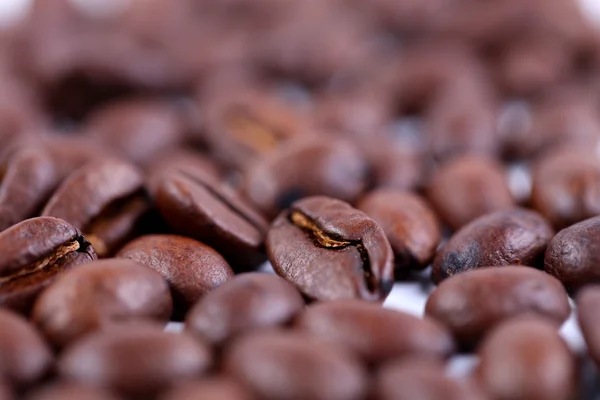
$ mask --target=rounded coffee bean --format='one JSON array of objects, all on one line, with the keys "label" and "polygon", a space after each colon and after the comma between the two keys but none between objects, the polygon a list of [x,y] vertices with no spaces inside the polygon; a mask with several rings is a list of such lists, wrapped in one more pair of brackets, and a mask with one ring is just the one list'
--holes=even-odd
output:
[{"label": "rounded coffee bean", "polygon": [[501,164],[490,158],[471,156],[464,156],[452,160],[442,165],[435,174],[428,188],[427,194],[434,207],[444,221],[453,229],[458,229],[476,218],[488,213],[508,208],[515,206],[515,202],[509,189],[507,180]]},{"label": "rounded coffee bean", "polygon": [[599,321],[600,313],[600,287],[596,285],[590,285],[579,292],[576,298],[577,310],[577,315],[580,328],[586,343],[588,352],[594,362],[600,366],[600,325]]},{"label": "rounded coffee bean", "polygon": [[546,272],[554,276],[562,282],[568,290],[575,291],[584,285],[600,282],[600,272],[598,268],[600,245],[600,217],[594,217],[575,224],[558,232],[550,242],[546,251],[544,261],[544,268]]},{"label": "rounded coffee bean", "polygon": [[160,273],[170,285],[174,302],[175,314],[182,317],[192,305],[204,295],[232,278],[233,272],[223,257],[209,246],[190,238],[174,235],[147,235],[138,238],[129,243],[117,253],[116,257],[132,260],[150,267]]},{"label": "rounded coffee bean", "polygon": [[276,272],[297,286],[301,292],[312,299],[325,300],[348,298],[358,298],[373,301],[383,301],[393,287],[393,252],[382,228],[365,214],[342,201],[322,196],[314,196],[295,202],[290,209],[283,211],[272,224],[267,236],[266,245],[269,258]]},{"label": "rounded coffee bean", "polygon": [[487,336],[478,351],[480,362],[475,373],[476,378],[482,389],[493,399],[522,400],[568,400],[573,398],[575,381],[575,360],[566,344],[558,334],[556,325],[535,318],[518,318],[503,323]]},{"label": "rounded coffee bean", "polygon": [[453,235],[445,246],[437,252],[434,260],[432,275],[434,282],[438,283],[446,278],[465,271],[489,266],[518,265],[538,266],[542,261],[544,252],[554,233],[552,228],[546,220],[537,213],[532,211],[518,208],[498,211],[478,218],[463,227]]},{"label": "rounded coffee bean", "polygon": [[9,308],[24,313],[28,313],[35,299],[42,290],[52,282],[59,273],[96,259],[96,255],[93,248],[77,229],[60,219],[49,217],[38,217],[23,221],[5,230],[0,233],[0,252],[3,256],[0,262],[0,306]]},{"label": "rounded coffee bean", "polygon": [[25,400],[91,400],[119,400],[116,396],[110,392],[99,388],[73,383],[58,383],[35,390],[26,396]]},{"label": "rounded coffee bean", "polygon": [[425,314],[441,322],[450,329],[458,341],[465,347],[469,347],[477,342],[497,325],[505,320],[526,314],[533,314],[545,318],[559,326],[569,317],[571,311],[567,293],[559,281],[542,271],[524,266],[501,266],[469,271],[450,278],[442,282],[433,292],[428,299],[425,310]]},{"label": "rounded coffee bean", "polygon": [[130,397],[147,397],[181,381],[191,380],[200,376],[211,366],[212,357],[207,346],[185,333],[174,333],[164,332],[162,327],[143,324],[117,327],[89,335],[78,341],[63,352],[59,361],[59,372],[62,378],[74,382],[112,390]]},{"label": "rounded coffee bean", "polygon": [[426,267],[432,260],[441,237],[440,225],[435,214],[428,204],[416,194],[393,189],[378,189],[368,194],[360,200],[356,207],[380,224],[388,239],[394,253],[397,276],[410,269],[421,269]]},{"label": "rounded coffee bean", "polygon": [[275,275],[262,273],[245,273],[236,276],[232,279],[204,296],[189,312],[186,319],[186,329],[201,337],[206,342],[217,345],[223,345],[235,336],[256,330],[261,330],[286,324],[303,309],[305,304],[303,298],[295,287],[285,280]]},{"label": "rounded coffee bean", "polygon": [[223,367],[225,372],[237,379],[250,388],[256,397],[266,400],[350,400],[363,398],[367,387],[367,379],[365,371],[358,361],[349,353],[333,344],[295,333],[283,332],[267,332],[253,334],[243,337],[228,348],[225,354]]},{"label": "rounded coffee bean", "polygon": [[159,400],[188,400],[192,399],[215,400],[252,400],[252,397],[248,390],[235,380],[224,377],[210,378],[205,380],[195,381],[182,384],[177,387],[170,390],[159,397]]},{"label": "rounded coffee bean", "polygon": [[339,300],[330,302],[318,303],[308,307],[295,321],[294,326],[301,331],[324,340],[330,341],[353,351],[368,363],[378,363],[409,356],[422,356],[434,358],[444,358],[450,355],[454,349],[454,343],[450,333],[446,328],[429,318],[421,319],[405,312],[382,308],[380,305],[357,300]]},{"label": "rounded coffee bean", "polygon": [[147,320],[168,321],[172,311],[172,301],[167,283],[159,273],[148,267],[129,260],[117,259],[106,259],[91,263],[82,268],[65,273],[43,292],[37,300],[32,313],[33,321],[52,343],[61,347],[88,333],[130,320]]}]

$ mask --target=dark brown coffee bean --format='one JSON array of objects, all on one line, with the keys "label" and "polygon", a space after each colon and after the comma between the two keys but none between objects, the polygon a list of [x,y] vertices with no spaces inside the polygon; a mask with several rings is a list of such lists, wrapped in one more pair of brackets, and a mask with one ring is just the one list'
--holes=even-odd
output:
[{"label": "dark brown coffee bean", "polygon": [[393,283],[393,252],[382,228],[365,214],[342,201],[322,196],[314,196],[295,202],[290,209],[282,212],[273,223],[267,235],[266,245],[269,258],[276,272],[297,286],[302,293],[312,299],[327,300],[350,298],[357,298],[373,301],[382,301],[391,290]]},{"label": "dark brown coffee bean", "polygon": [[55,192],[42,212],[43,216],[51,216],[63,219],[82,231],[94,246],[100,256],[109,256],[115,251],[135,232],[136,224],[141,216],[149,210],[149,203],[143,190],[143,177],[141,171],[129,163],[115,159],[107,159],[92,162],[71,174]]},{"label": "dark brown coffee bean", "polygon": [[117,253],[115,257],[129,259],[150,267],[160,273],[170,285],[174,301],[175,313],[181,319],[190,307],[206,294],[229,280],[233,277],[233,272],[222,256],[210,247],[190,238],[174,235],[147,235],[138,238],[128,244]]},{"label": "dark brown coffee bean", "polygon": [[53,357],[51,352],[47,345],[37,331],[23,318],[6,310],[0,309],[0,324],[2,328],[0,332],[0,378],[5,382],[21,386],[30,385],[42,378],[51,365]]},{"label": "dark brown coffee bean", "polygon": [[488,213],[508,208],[514,207],[515,203],[508,186],[508,181],[502,166],[493,159],[475,156],[462,156],[442,165],[435,174],[428,188],[427,193],[428,198],[442,219],[452,228],[456,230],[478,217]]},{"label": "dark brown coffee bean", "polygon": [[7,229],[0,233],[0,251],[3,255],[0,265],[0,305],[24,313],[28,313],[35,299],[42,290],[52,282],[59,273],[96,259],[96,255],[93,248],[77,229],[60,219],[49,217],[39,217],[23,221]]},{"label": "dark brown coffee bean", "polygon": [[441,322],[450,329],[459,342],[466,347],[476,344],[486,333],[505,320],[526,314],[531,314],[546,318],[559,326],[567,319],[571,311],[566,291],[559,281],[542,271],[523,266],[501,266],[469,271],[450,278],[442,282],[433,292],[428,299],[425,310],[425,314]]},{"label": "dark brown coffee bean", "polygon": [[432,277],[437,284],[446,278],[465,271],[489,266],[518,265],[538,266],[542,263],[544,252],[554,233],[548,222],[537,213],[525,209],[515,208],[487,214],[474,220],[457,231],[443,248],[437,252],[433,265]]},{"label": "dark brown coffee bean", "polygon": [[353,145],[344,141],[334,140],[308,139],[300,139],[286,143],[276,151],[258,161],[247,170],[244,182],[244,193],[255,205],[269,217],[274,217],[281,210],[289,207],[292,202],[308,196],[323,195],[346,201],[353,201],[365,188],[367,176],[367,166],[361,155]]},{"label": "dark brown coffee bean", "polygon": [[228,348],[224,357],[223,370],[249,387],[258,398],[268,400],[318,400],[342,400],[363,399],[366,390],[367,381],[365,372],[360,364],[351,354],[333,344],[295,333],[277,332],[266,332],[245,336]]},{"label": "dark brown coffee bean", "polygon": [[596,285],[590,285],[579,292],[576,298],[578,323],[586,343],[588,353],[596,365],[600,365],[600,326],[598,317],[600,312],[600,288]]},{"label": "dark brown coffee bean", "polygon": [[195,238],[213,247],[223,255],[234,268],[246,268],[256,266],[265,259],[262,253],[268,223],[257,211],[229,187],[205,171],[191,166],[182,167],[167,171],[160,177],[153,195],[155,204],[167,222],[175,232]]},{"label": "dark brown coffee bean", "polygon": [[380,189],[369,193],[359,201],[357,208],[364,212],[381,226],[389,241],[394,253],[396,269],[396,277],[410,269],[421,269],[426,267],[432,260],[441,238],[441,227],[435,214],[428,204],[419,196],[411,193],[392,189]]},{"label": "dark brown coffee bean", "polygon": [[372,399],[377,400],[437,400],[441,399],[454,400],[483,400],[488,399],[474,383],[466,380],[454,379],[446,376],[444,364],[436,360],[428,359],[410,358],[405,360],[393,362],[383,367],[378,371],[374,385]]},{"label": "dark brown coffee bean", "polygon": [[195,381],[183,384],[167,392],[159,397],[159,400],[188,400],[193,399],[214,400],[252,400],[252,397],[248,390],[234,380],[226,377],[219,377],[210,379]]},{"label": "dark brown coffee bean", "polygon": [[598,261],[598,252],[600,248],[600,217],[594,217],[575,224],[558,232],[550,242],[546,251],[544,259],[544,268],[546,272],[560,280],[568,290],[576,291],[584,285],[600,282],[600,274],[597,267]]},{"label": "dark brown coffee bean", "polygon": [[61,377],[70,381],[116,391],[126,396],[143,397],[159,392],[180,381],[184,381],[200,377],[212,364],[212,357],[207,346],[185,333],[179,334],[164,332],[160,326],[144,325],[132,325],[111,329],[86,336],[63,352],[59,361],[59,370]]},{"label": "dark brown coffee bean", "polygon": [[543,320],[528,318],[518,318],[506,322],[498,327],[486,337],[478,352],[480,359],[475,375],[482,389],[493,399],[520,400],[570,400],[574,394],[575,374],[575,360],[566,344],[559,335],[555,325]]},{"label": "dark brown coffee bean", "polygon": [[118,397],[111,393],[102,389],[91,386],[87,386],[74,383],[58,383],[35,390],[24,398],[27,400],[118,400]]},{"label": "dark brown coffee bean", "polygon": [[65,273],[40,295],[33,309],[32,320],[53,344],[61,347],[82,336],[94,331],[131,320],[147,320],[168,321],[172,311],[172,301],[168,286],[160,274],[148,267],[129,260],[115,259],[106,259],[91,263],[82,268]]},{"label": "dark brown coffee bean", "polygon": [[330,302],[318,303],[308,307],[305,312],[299,315],[294,324],[295,328],[312,336],[335,343],[353,351],[367,362],[375,364],[404,357],[419,356],[437,358],[444,358],[450,355],[454,349],[454,344],[450,332],[440,324],[429,318],[422,319],[404,312],[382,308],[380,305],[357,300],[339,300]]},{"label": "dark brown coffee bean", "polygon": [[245,273],[237,276],[204,296],[188,313],[186,321],[186,329],[201,337],[205,341],[212,344],[222,345],[238,335],[257,330],[262,330],[286,324],[304,308],[304,300],[295,287],[285,280],[275,275],[260,273]]}]

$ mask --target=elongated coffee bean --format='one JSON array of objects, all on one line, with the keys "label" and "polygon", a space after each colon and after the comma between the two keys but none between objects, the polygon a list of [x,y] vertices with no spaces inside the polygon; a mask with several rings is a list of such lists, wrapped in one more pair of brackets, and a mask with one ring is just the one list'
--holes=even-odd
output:
[{"label": "elongated coffee bean", "polygon": [[438,251],[434,260],[432,274],[434,282],[438,283],[446,278],[465,271],[489,266],[516,265],[538,266],[542,261],[543,254],[554,233],[552,228],[547,221],[536,212],[518,208],[499,211],[479,217],[456,232],[442,249]]},{"label": "elongated coffee bean", "polygon": [[382,301],[391,290],[393,283],[393,252],[382,228],[365,214],[342,201],[322,196],[314,196],[295,202],[290,209],[284,211],[277,217],[268,233],[266,245],[269,258],[276,272],[294,284],[309,298],[324,300],[348,298],[358,298],[373,301]]}]

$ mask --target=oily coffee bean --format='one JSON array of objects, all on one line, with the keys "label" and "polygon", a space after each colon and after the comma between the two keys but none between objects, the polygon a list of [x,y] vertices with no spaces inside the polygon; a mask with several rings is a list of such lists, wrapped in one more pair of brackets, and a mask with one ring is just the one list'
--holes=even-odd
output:
[{"label": "oily coffee bean", "polygon": [[301,138],[302,139],[287,142],[276,151],[262,158],[248,168],[244,177],[244,195],[270,218],[275,217],[279,211],[288,207],[295,201],[305,197],[316,195],[323,195],[346,201],[353,201],[365,188],[367,181],[367,164],[358,150],[350,143],[344,141]]},{"label": "oily coffee bean", "polygon": [[367,387],[366,373],[360,363],[346,350],[333,344],[295,333],[281,332],[265,332],[252,334],[242,337],[225,351],[223,368],[225,373],[239,380],[249,388],[257,398],[268,400],[318,400],[350,400],[363,398]]},{"label": "oily coffee bean", "polygon": [[87,386],[75,383],[65,383],[63,382],[40,388],[28,394],[25,398],[25,400],[118,400],[118,397],[108,391],[91,386]]},{"label": "oily coffee bean", "polygon": [[242,269],[256,266],[264,260],[263,250],[265,237],[268,227],[268,222],[250,205],[229,187],[201,168],[183,167],[166,171],[158,179],[153,196],[155,204],[166,221],[175,232],[195,238],[213,247],[227,259],[234,269]]},{"label": "oily coffee bean", "polygon": [[600,325],[598,322],[598,315],[600,311],[600,289],[595,285],[590,285],[579,292],[576,298],[578,323],[584,338],[589,354],[596,365],[600,365],[600,340],[598,340],[600,331]]},{"label": "oily coffee bean", "polygon": [[17,315],[7,310],[0,309],[0,323],[2,327],[0,331],[0,379],[5,382],[21,386],[30,385],[41,379],[49,369],[53,360],[52,354],[49,348],[40,335],[28,321]]},{"label": "oily coffee bean", "polygon": [[53,281],[55,277],[63,271],[76,267],[81,264],[87,263],[97,258],[93,248],[77,229],[60,219],[51,217],[37,217],[20,222],[5,230],[0,233],[0,252],[3,256],[0,265],[0,306],[12,309],[19,312],[28,313],[39,293]]},{"label": "oily coffee bean", "polygon": [[148,320],[167,321],[171,315],[172,303],[170,292],[167,284],[159,273],[145,266],[129,260],[113,259],[106,259],[89,263],[86,267],[71,271],[62,275],[39,296],[32,311],[32,320],[54,345],[61,347],[86,334],[122,322],[141,319]]},{"label": "oily coffee bean", "polygon": [[117,327],[89,335],[75,343],[62,353],[58,367],[60,376],[69,381],[113,390],[126,396],[145,398],[153,393],[157,393],[178,382],[200,377],[212,364],[212,356],[207,346],[185,333],[179,334],[164,332],[161,326],[135,325]]},{"label": "oily coffee bean", "polygon": [[575,381],[575,360],[566,344],[558,334],[556,325],[543,320],[532,318],[517,318],[503,323],[488,335],[478,350],[480,362],[474,374],[480,386],[492,399],[529,400],[567,400],[573,398]]},{"label": "oily coffee bean", "polygon": [[347,298],[357,298],[372,301],[381,301],[385,299],[393,286],[393,252],[382,228],[365,214],[342,201],[322,196],[315,196],[300,200],[292,204],[291,208],[282,212],[273,223],[268,233],[266,243],[267,253],[275,271],[298,287],[301,292],[311,299],[328,300]]},{"label": "oily coffee bean", "polygon": [[424,314],[441,322],[450,329],[459,342],[466,347],[476,344],[482,337],[500,323],[508,319],[525,314],[532,314],[545,318],[559,326],[567,319],[571,312],[566,291],[559,281],[546,273],[533,268],[522,266],[502,266],[468,271],[445,280],[435,289],[428,299]]},{"label": "oily coffee bean", "polygon": [[405,360],[397,361],[384,366],[378,370],[372,392],[372,400],[436,400],[440,399],[453,400],[483,400],[487,398],[474,383],[466,380],[457,380],[446,376],[444,365],[440,361],[424,358],[410,358]]},{"label": "oily coffee bean", "polygon": [[369,193],[359,201],[357,208],[364,212],[381,226],[387,237],[394,253],[396,272],[397,277],[408,270],[425,268],[432,260],[441,238],[441,227],[434,212],[426,202],[416,194],[392,189],[379,189]]},{"label": "oily coffee bean", "polygon": [[135,166],[115,158],[91,162],[80,169],[73,172],[61,185],[53,195],[41,213],[45,216],[51,216],[63,219],[82,231],[94,246],[97,252],[101,257],[110,255],[115,251],[135,232],[136,224],[141,216],[149,210],[149,204],[143,189],[143,175]]},{"label": "oily coffee bean", "polygon": [[502,165],[490,158],[469,155],[456,158],[440,166],[438,170],[434,175],[427,191],[428,198],[442,219],[453,229],[458,229],[480,216],[499,210],[510,208],[515,206]]},{"label": "oily coffee bean", "polygon": [[600,245],[600,217],[594,217],[575,224],[558,232],[551,240],[545,253],[544,266],[545,271],[562,282],[568,290],[575,291],[587,284],[598,283],[600,279],[600,275],[597,271],[598,249]]},{"label": "oily coffee bean", "polygon": [[338,344],[353,351],[368,363],[376,364],[395,359],[413,356],[421,356],[435,358],[444,358],[450,355],[454,349],[454,345],[450,332],[440,324],[429,318],[422,319],[404,312],[382,308],[379,304],[368,303],[360,300],[338,300],[329,302],[320,303],[310,306],[301,314],[296,319],[294,324],[295,328],[312,336]]},{"label": "oily coffee bean", "polygon": [[489,266],[518,265],[538,266],[542,261],[543,254],[554,233],[548,222],[536,212],[518,208],[502,210],[479,217],[463,227],[454,234],[443,248],[437,252],[434,260],[432,274],[434,282],[438,283],[451,276],[465,271]]},{"label": "oily coffee bean", "polygon": [[294,316],[301,312],[305,304],[303,298],[294,286],[285,280],[275,275],[260,273],[244,273],[237,276],[205,295],[189,312],[186,319],[186,329],[195,334],[208,343],[216,345],[223,345],[235,337],[248,332],[281,326],[291,321]]},{"label": "oily coffee bean", "polygon": [[248,390],[235,380],[224,377],[218,377],[216,378],[208,378],[204,380],[194,381],[182,384],[177,387],[170,390],[159,397],[159,400],[188,400],[193,399],[214,400],[252,400],[252,397]]},{"label": "oily coffee bean", "polygon": [[175,313],[179,318],[183,317],[189,308],[203,296],[232,278],[234,273],[221,255],[211,248],[193,239],[175,235],[146,235],[138,238],[129,243],[115,255],[119,258],[129,259],[149,267],[159,272],[170,285],[174,303]]}]

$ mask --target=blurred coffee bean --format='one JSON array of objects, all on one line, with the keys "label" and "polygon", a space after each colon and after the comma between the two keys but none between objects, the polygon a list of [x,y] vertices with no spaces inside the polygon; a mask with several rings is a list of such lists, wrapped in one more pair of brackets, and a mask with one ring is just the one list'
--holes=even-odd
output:
[{"label": "blurred coffee bean", "polygon": [[62,275],[39,296],[32,313],[32,319],[50,342],[59,347],[64,347],[76,339],[95,331],[105,329],[112,325],[134,320],[143,320],[168,321],[172,311],[172,301],[168,286],[160,274],[148,267],[129,260],[113,259],[106,259],[91,263],[84,268],[71,271]]},{"label": "blurred coffee bean", "polygon": [[293,285],[281,278],[275,275],[260,273],[245,273],[236,276],[228,282],[208,293],[191,309],[186,318],[186,329],[210,344],[219,345],[227,344],[231,339],[246,333],[285,325],[304,308],[305,303],[301,295]]},{"label": "blurred coffee bean", "polygon": [[252,400],[252,397],[248,390],[235,380],[223,377],[216,378],[208,378],[204,380],[193,381],[179,386],[168,391],[159,397],[159,400],[187,400],[201,398],[204,400]]},{"label": "blurred coffee bean", "polygon": [[97,258],[93,248],[77,229],[60,219],[49,217],[39,217],[26,220],[0,232],[0,251],[3,255],[0,265],[1,276],[0,281],[0,305],[22,313],[28,313],[37,295],[55,279],[61,272],[91,261]]},{"label": "blurred coffee bean", "polygon": [[302,293],[311,299],[326,300],[353,298],[375,301],[383,301],[391,290],[393,283],[393,252],[382,228],[365,214],[342,201],[322,196],[306,197],[292,204],[291,208],[282,212],[273,223],[267,235],[266,246],[269,259],[277,273],[297,286]]},{"label": "blurred coffee bean", "polygon": [[74,383],[66,383],[58,383],[43,387],[33,391],[24,398],[27,400],[69,400],[73,399],[86,400],[119,400],[116,396],[110,392],[97,388]]},{"label": "blurred coffee bean", "polygon": [[515,202],[511,194],[503,166],[493,159],[474,156],[463,156],[442,164],[434,175],[428,187],[427,196],[442,219],[453,229],[458,229],[475,219],[485,214],[515,206]]},{"label": "blurred coffee bean", "polygon": [[369,193],[359,201],[357,208],[364,212],[381,226],[387,237],[394,253],[396,269],[396,276],[399,277],[409,269],[421,269],[426,267],[432,260],[441,237],[441,229],[436,215],[427,203],[418,195],[394,189],[379,189]]},{"label": "blurred coffee bean", "polygon": [[152,163],[146,166],[146,173],[148,192],[155,193],[160,182],[161,178],[165,171],[183,169],[188,168],[199,169],[212,176],[218,179],[222,179],[226,174],[226,170],[208,155],[193,150],[185,147],[178,148],[167,150],[158,154],[152,159]]},{"label": "blurred coffee bean", "polygon": [[438,251],[434,259],[432,275],[434,282],[439,283],[444,279],[459,273],[474,269],[491,266],[515,265],[540,266],[543,261],[544,253],[554,234],[553,229],[547,221],[537,213],[526,209],[516,208],[496,212],[484,215],[474,220],[460,229],[453,235],[445,246]]},{"label": "blurred coffee bean", "polygon": [[204,295],[230,280],[233,276],[233,272],[228,264],[219,253],[202,243],[190,238],[174,235],[144,235],[130,242],[116,253],[116,257],[120,258],[129,259],[149,267],[159,272],[170,285],[174,303],[174,313],[177,318],[183,318],[189,308]]},{"label": "blurred coffee bean", "polygon": [[475,373],[476,378],[483,390],[493,399],[520,400],[571,400],[575,387],[575,360],[566,344],[559,335],[555,325],[535,318],[519,318],[504,323],[491,332],[486,338],[478,351],[480,362]]},{"label": "blurred coffee bean", "polygon": [[600,311],[600,289],[595,285],[590,285],[579,292],[576,298],[578,322],[587,347],[588,353],[596,365],[600,364],[600,351],[599,332],[600,324],[598,324],[598,315]]},{"label": "blurred coffee bean", "polygon": [[459,342],[465,347],[471,347],[499,324],[506,320],[517,316],[533,314],[547,319],[558,327],[569,317],[571,311],[566,291],[559,281],[542,271],[523,266],[502,266],[469,271],[445,280],[436,288],[427,300],[425,314],[441,322],[450,329]]}]

